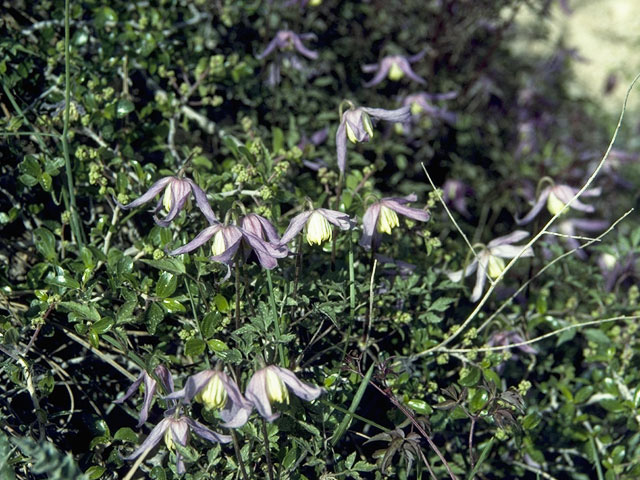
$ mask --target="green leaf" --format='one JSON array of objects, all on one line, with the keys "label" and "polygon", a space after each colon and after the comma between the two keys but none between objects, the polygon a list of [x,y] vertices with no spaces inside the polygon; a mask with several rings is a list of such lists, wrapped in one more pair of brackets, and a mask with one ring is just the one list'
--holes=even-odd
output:
[{"label": "green leaf", "polygon": [[137,444],[139,440],[138,436],[131,428],[127,427],[123,427],[118,430],[114,435],[114,440],[120,440],[125,441],[131,443]]},{"label": "green leaf", "polygon": [[410,399],[406,404],[411,408],[417,413],[421,415],[430,415],[433,411],[432,407],[425,401],[420,399]]},{"label": "green leaf", "polygon": [[222,323],[223,317],[217,312],[208,312],[204,317],[201,323],[200,329],[202,334],[204,338],[208,338],[212,337],[215,333],[217,327]]},{"label": "green leaf", "polygon": [[90,320],[94,322],[98,322],[101,318],[96,308],[92,305],[86,305],[71,301],[65,301],[59,303],[59,307],[61,307],[65,310],[74,313],[80,317]]},{"label": "green leaf", "polygon": [[168,259],[152,260],[141,260],[142,262],[155,268],[160,270],[174,273],[178,274],[182,274],[186,273],[186,270],[184,264],[180,259],[176,258],[166,258]]},{"label": "green leaf", "polygon": [[228,302],[226,298],[220,294],[216,294],[214,298],[214,302],[216,306],[216,307],[220,313],[227,313],[230,309],[229,303]]},{"label": "green leaf", "polygon": [[148,308],[145,316],[147,326],[147,330],[151,335],[155,334],[158,325],[163,321],[165,313],[163,309],[154,301]]},{"label": "green leaf", "polygon": [[449,305],[455,301],[455,298],[450,298],[442,297],[435,300],[428,308],[429,311],[444,312],[449,306]]},{"label": "green leaf", "polygon": [[103,475],[106,470],[105,467],[95,465],[90,467],[85,471],[85,473],[89,480],[98,480]]},{"label": "green leaf", "polygon": [[459,385],[466,387],[471,387],[476,385],[479,381],[481,377],[481,370],[476,367],[472,367],[468,374],[459,381]]},{"label": "green leaf", "polygon": [[156,285],[156,295],[161,298],[167,298],[171,296],[175,291],[177,286],[177,281],[178,277],[170,272],[163,272],[160,277]]},{"label": "green leaf", "polygon": [[495,437],[492,437],[489,441],[485,443],[482,449],[480,456],[477,461],[472,471],[468,474],[467,480],[473,480],[483,464],[487,458],[490,452],[495,441]]},{"label": "green leaf", "polygon": [[166,309],[170,313],[181,313],[186,312],[186,308],[177,300],[173,298],[167,298],[162,300],[162,304]]},{"label": "green leaf", "polygon": [[116,114],[117,118],[123,118],[136,109],[134,105],[130,100],[126,99],[120,99],[117,103],[116,110]]},{"label": "green leaf", "polygon": [[97,334],[102,334],[108,332],[112,328],[114,324],[114,320],[111,318],[105,318],[93,324],[92,328],[94,329]]},{"label": "green leaf", "polygon": [[479,412],[485,407],[489,400],[489,393],[483,388],[478,388],[471,398],[469,404],[472,412],[475,413]]},{"label": "green leaf", "polygon": [[191,338],[186,342],[185,347],[185,355],[190,356],[200,356],[204,351],[206,347],[205,343],[202,339],[196,338]]},{"label": "green leaf", "polygon": [[275,155],[284,147],[284,136],[282,130],[278,127],[273,126],[272,129],[273,142],[273,146],[272,150]]},{"label": "green leaf", "polygon": [[229,348],[223,341],[216,339],[212,339],[207,342],[210,348],[215,352],[224,352],[229,350]]},{"label": "green leaf", "polygon": [[41,227],[34,230],[33,235],[33,240],[37,250],[41,253],[46,260],[53,261],[57,259],[57,253],[55,243],[55,236],[48,229]]}]

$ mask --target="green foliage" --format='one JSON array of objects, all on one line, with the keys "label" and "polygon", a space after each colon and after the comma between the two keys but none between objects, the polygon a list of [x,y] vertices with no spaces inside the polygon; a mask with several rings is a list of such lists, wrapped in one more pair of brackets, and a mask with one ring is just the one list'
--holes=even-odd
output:
[{"label": "green foliage", "polygon": [[[109,2],[71,0],[67,19],[61,2],[14,2],[0,14],[0,157],[0,375],[5,394],[0,402],[0,476],[10,479],[123,478],[132,469],[152,479],[263,478],[428,478],[515,478],[630,479],[640,477],[640,397],[637,264],[640,236],[634,213],[596,244],[555,261],[572,247],[566,236],[583,244],[605,230],[566,233],[569,219],[604,219],[609,226],[635,203],[639,181],[632,153],[621,150],[631,133],[622,129],[618,146],[596,179],[600,198],[583,197],[598,213],[568,210],[533,247],[534,255],[487,280],[482,306],[469,300],[472,280],[453,281],[447,273],[470,266],[495,239],[521,228],[535,236],[550,217],[546,209],[527,227],[515,224],[550,183],[581,188],[595,167],[594,159],[607,143],[611,121],[590,102],[570,95],[572,56],[562,44],[548,57],[515,48],[519,44],[548,38],[549,2],[388,0],[383,2],[324,1]],[[311,208],[335,209],[353,219],[354,229],[331,228],[331,241],[309,246],[305,229],[289,243],[290,254],[269,271],[243,239],[230,266],[210,261],[218,236],[185,255],[169,254],[210,229],[196,195],[182,202],[171,185],[144,206],[124,208],[164,177],[194,180],[222,224],[236,226],[247,213],[262,215],[282,235],[292,219]],[[172,392],[157,367],[167,367],[180,390],[194,373],[216,368],[227,373],[244,393],[255,372],[272,363],[291,370],[302,382],[323,387],[322,397],[307,403],[290,388],[289,402],[273,403],[279,418],[266,424],[255,412],[244,426],[232,430],[197,397],[187,406],[163,397]],[[421,89],[435,96],[405,124],[363,124],[369,141],[347,145],[347,172],[338,173],[335,141],[346,99],[357,106],[393,109]],[[408,206],[432,213],[427,223],[403,217],[372,251],[359,245],[368,210],[378,199],[414,194],[419,198]],[[192,431],[187,444],[168,449],[163,435],[139,466],[122,458],[137,449],[164,417],[186,416],[235,439],[231,445],[212,443]],[[370,88],[364,86],[372,77],[361,68],[393,55],[411,56],[423,51],[424,57],[410,65],[426,86],[389,76]],[[259,55],[282,30],[316,35],[300,41],[319,56],[313,60],[288,44],[259,59]],[[167,227],[153,221],[169,214],[165,198],[184,207]],[[146,376],[125,401],[113,404],[143,370]],[[516,20],[523,11],[538,18],[534,29],[525,28]],[[145,395],[149,395],[148,420],[136,430]],[[423,167],[441,189],[432,190]],[[439,202],[444,197],[456,227]]]}]

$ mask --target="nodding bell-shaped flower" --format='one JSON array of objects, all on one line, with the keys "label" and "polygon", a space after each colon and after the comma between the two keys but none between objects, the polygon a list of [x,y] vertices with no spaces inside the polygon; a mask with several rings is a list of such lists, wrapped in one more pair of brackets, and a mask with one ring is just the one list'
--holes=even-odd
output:
[{"label": "nodding bell-shaped flower", "polygon": [[[128,389],[124,396],[114,401],[114,403],[119,404],[123,403],[135,393],[143,382],[145,386],[143,405],[140,411],[138,424],[135,426],[139,428],[147,421],[153,398],[157,390],[157,383],[155,379],[144,370],[143,370],[138,377]],[[162,365],[158,365],[154,370],[154,373],[160,380],[166,392],[173,392],[174,386],[172,376],[168,369]]]},{"label": "nodding bell-shaped flower", "polygon": [[289,404],[289,390],[291,390],[295,395],[304,400],[311,401],[317,399],[323,391],[322,388],[305,383],[299,380],[290,370],[273,365],[270,365],[254,373],[247,386],[245,393],[246,398],[256,409],[260,415],[268,421],[271,422],[278,418],[280,414],[272,412],[271,404],[274,402],[284,404]]},{"label": "nodding bell-shaped flower", "polygon": [[277,259],[287,257],[288,249],[282,245],[275,245],[266,241],[247,230],[234,225],[224,225],[219,223],[210,226],[201,231],[192,241],[183,246],[169,252],[171,256],[187,253],[194,250],[213,238],[212,255],[209,260],[225,264],[228,269],[225,280],[230,276],[230,266],[237,251],[240,247],[244,240],[247,255],[253,250],[261,266],[267,269],[274,269],[277,265]]},{"label": "nodding bell-shaped flower", "polygon": [[399,222],[398,213],[414,220],[425,222],[429,220],[430,216],[429,212],[424,210],[408,207],[404,204],[417,201],[417,197],[414,193],[405,197],[393,198],[386,198],[374,203],[367,208],[363,218],[363,234],[359,244],[367,249],[372,248],[377,249],[381,243],[382,233],[391,234],[392,229],[399,226]]},{"label": "nodding bell-shaped flower", "polygon": [[241,225],[244,230],[263,240],[266,240],[270,243],[276,245],[280,243],[280,237],[277,232],[277,231],[271,222],[262,216],[252,213],[250,213],[242,218]]},{"label": "nodding bell-shaped flower", "polygon": [[[159,225],[165,227],[177,216],[179,212],[185,208],[191,193],[193,193],[198,207],[205,216],[210,224],[217,222],[216,217],[212,210],[205,193],[194,181],[188,178],[182,178],[172,176],[162,178],[153,184],[146,193],[141,196],[127,205],[123,205],[116,201],[117,204],[120,208],[125,210],[138,207],[150,201],[157,195],[164,190],[164,193],[154,209],[154,221]],[[167,214],[162,220],[156,215],[163,207]]]},{"label": "nodding bell-shaped flower", "polygon": [[523,251],[523,246],[512,245],[530,236],[528,232],[518,230],[508,235],[496,238],[490,242],[477,253],[477,256],[465,269],[454,272],[448,272],[447,274],[451,281],[458,282],[464,277],[470,276],[475,270],[476,274],[476,282],[470,299],[474,302],[479,300],[485,285],[487,275],[492,279],[499,277],[506,266],[504,259],[510,259],[518,256],[525,257],[533,257],[533,251],[530,247]]},{"label": "nodding bell-shaped flower", "polygon": [[434,106],[432,102],[437,101],[454,99],[458,96],[458,92],[454,91],[450,91],[442,94],[431,94],[424,92],[408,95],[403,101],[403,105],[410,107],[412,116],[424,115],[441,120],[450,124],[455,124],[457,118],[456,114],[445,109]]},{"label": "nodding bell-shaped flower", "polygon": [[340,172],[344,173],[346,166],[346,139],[348,138],[352,143],[365,142],[369,141],[373,136],[373,128],[372,119],[379,119],[391,122],[405,123],[410,117],[410,107],[408,106],[393,110],[387,110],[378,108],[358,107],[352,106],[342,114],[341,122],[337,130],[336,135],[337,161]]},{"label": "nodding bell-shaped flower", "polygon": [[245,400],[235,382],[222,371],[212,370],[205,370],[187,378],[184,388],[166,397],[170,399],[179,399],[185,404],[189,404],[194,399],[204,405],[209,410],[221,410],[220,415],[224,422],[222,426],[229,428],[240,428],[245,424],[252,411],[252,405]]},{"label": "nodding bell-shaped flower", "polygon": [[[515,218],[517,225],[525,225],[531,222],[538,214],[546,203],[548,211],[553,215],[557,215],[575,195],[580,190],[566,185],[553,185],[543,189],[530,212],[524,218]],[[595,208],[591,205],[583,203],[577,198],[571,203],[570,208],[589,213],[595,212]],[[583,197],[594,197],[599,196],[601,192],[600,188],[586,189],[582,194]]]},{"label": "nodding bell-shaped flower", "polygon": [[462,181],[453,179],[448,179],[442,186],[444,201],[466,218],[471,216],[467,208],[466,200],[466,196],[473,192],[471,188]]},{"label": "nodding bell-shaped flower", "polygon": [[[153,448],[163,439],[168,449],[174,451],[176,443],[184,447],[187,445],[190,431],[203,438],[212,442],[223,443],[229,443],[231,440],[231,436],[221,434],[213,431],[193,419],[183,416],[178,418],[172,417],[166,417],[158,423],[138,449],[137,449],[123,460],[132,460]],[[176,451],[177,469],[179,474],[185,473],[185,467],[180,453]]]},{"label": "nodding bell-shaped flower", "polygon": [[332,239],[332,224],[343,230],[347,230],[354,227],[355,224],[347,214],[337,211],[321,208],[311,210],[297,215],[291,221],[280,241],[280,245],[285,245],[291,241],[305,226],[307,231],[306,236],[307,242],[311,245],[315,244],[319,245],[324,242]]},{"label": "nodding bell-shaped flower", "polygon": [[383,81],[386,77],[393,81],[398,81],[406,75],[410,79],[422,85],[426,84],[425,80],[413,71],[410,64],[420,60],[424,57],[426,51],[423,51],[413,56],[407,57],[399,55],[386,56],[378,64],[369,64],[362,67],[363,72],[368,73],[376,72],[372,79],[363,85],[367,88],[378,84]]},{"label": "nodding bell-shaped flower", "polygon": [[280,50],[289,50],[294,49],[302,55],[310,59],[314,60],[318,58],[318,53],[305,47],[301,41],[311,39],[317,39],[316,35],[312,33],[301,34],[299,35],[289,30],[280,30],[261,54],[256,57],[259,61],[272,53],[276,48]]}]

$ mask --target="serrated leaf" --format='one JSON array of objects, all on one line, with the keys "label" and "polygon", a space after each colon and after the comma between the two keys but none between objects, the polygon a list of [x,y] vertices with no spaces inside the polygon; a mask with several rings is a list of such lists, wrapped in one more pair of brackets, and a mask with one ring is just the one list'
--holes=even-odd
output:
[{"label": "serrated leaf", "polygon": [[444,312],[448,308],[450,304],[456,300],[453,298],[442,297],[437,299],[429,305],[428,309],[429,311]]}]

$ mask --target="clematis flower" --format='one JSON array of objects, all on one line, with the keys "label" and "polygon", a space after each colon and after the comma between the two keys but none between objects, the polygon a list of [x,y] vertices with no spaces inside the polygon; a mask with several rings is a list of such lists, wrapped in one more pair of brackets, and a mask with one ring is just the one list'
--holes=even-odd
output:
[{"label": "clematis flower", "polygon": [[[152,401],[157,389],[157,383],[155,379],[144,370],[143,370],[138,377],[128,389],[124,396],[114,401],[114,403],[119,404],[123,403],[137,391],[140,385],[144,382],[145,388],[143,403],[139,416],[139,420],[136,426],[138,428],[142,426],[147,420]],[[167,368],[159,364],[154,370],[155,375],[160,379],[166,392],[173,392],[174,385],[171,374]]]},{"label": "clematis flower", "polygon": [[425,114],[433,118],[436,118],[450,124],[455,124],[457,118],[456,114],[445,109],[434,106],[432,102],[437,101],[455,99],[459,92],[453,91],[440,94],[431,94],[424,92],[408,95],[403,101],[403,105],[411,107],[411,114],[415,116]]},{"label": "clematis flower", "polygon": [[252,410],[252,405],[245,400],[235,382],[222,371],[212,370],[205,370],[188,378],[183,389],[177,391],[165,398],[172,399],[181,399],[183,403],[188,404],[194,399],[204,405],[209,410],[221,410],[220,415],[224,422],[222,426],[229,428],[240,428],[246,423]]},{"label": "clematis flower", "polygon": [[281,403],[289,403],[289,389],[297,396],[304,400],[311,401],[317,399],[323,391],[322,388],[305,383],[299,380],[290,370],[273,365],[270,365],[254,373],[247,386],[245,394],[246,398],[256,409],[262,417],[271,422],[279,417],[278,413],[273,414],[271,406],[272,402]]},{"label": "clematis flower", "polygon": [[272,53],[277,48],[280,50],[289,50],[294,49],[302,55],[310,59],[314,60],[318,58],[318,53],[305,47],[301,41],[311,39],[317,39],[316,35],[312,33],[301,34],[299,35],[289,30],[280,30],[261,54],[256,57],[259,61]]},{"label": "clematis flower", "polygon": [[[116,201],[117,204],[120,208],[125,210],[138,207],[150,201],[164,189],[163,197],[158,202],[154,210],[154,221],[159,225],[165,227],[177,216],[180,211],[184,209],[191,193],[193,193],[198,207],[205,216],[210,224],[217,222],[216,217],[212,210],[205,193],[194,181],[188,178],[180,178],[172,176],[162,178],[153,184],[146,193],[141,196],[127,205],[123,205]],[[163,207],[167,214],[163,219],[159,219],[156,214]]]},{"label": "clematis flower", "polygon": [[344,173],[346,166],[346,139],[348,138],[353,143],[369,141],[373,136],[373,127],[371,118],[394,122],[405,123],[410,117],[410,107],[406,106],[395,110],[387,110],[379,108],[357,107],[352,106],[342,114],[341,122],[337,130],[336,135],[337,159],[340,172]]},{"label": "clematis flower", "polygon": [[[525,225],[531,222],[538,214],[542,209],[546,202],[547,209],[553,215],[559,213],[564,207],[574,196],[580,190],[566,185],[553,185],[543,189],[530,212],[523,218],[516,218],[517,225]],[[570,208],[590,213],[594,212],[595,208],[591,205],[582,203],[578,198],[571,203]],[[586,197],[592,197],[599,196],[601,192],[600,188],[586,189],[581,196]]]},{"label": "clematis flower", "polygon": [[362,67],[363,72],[368,73],[376,72],[373,78],[368,82],[363,85],[367,88],[378,84],[383,81],[386,77],[393,81],[397,81],[405,76],[418,83],[423,85],[427,82],[415,73],[412,69],[410,64],[418,61],[424,57],[426,50],[409,57],[398,55],[385,56],[378,64],[369,64]]},{"label": "clematis flower", "polygon": [[286,245],[306,226],[307,233],[306,234],[307,242],[311,245],[315,244],[319,245],[328,240],[332,239],[332,224],[343,230],[347,230],[353,227],[354,223],[347,214],[337,211],[321,208],[311,210],[297,215],[291,221],[280,241],[280,245]]},{"label": "clematis flower", "polygon": [[[221,434],[213,431],[193,419],[183,416],[179,418],[166,417],[157,424],[146,439],[132,454],[124,458],[124,460],[132,460],[155,447],[163,438],[168,449],[174,451],[176,443],[185,448],[187,444],[190,430],[200,437],[212,442],[223,443],[229,443],[231,440],[231,436]],[[180,453],[176,451],[177,467],[178,474],[183,474],[186,470]]]},{"label": "clematis flower", "polygon": [[452,207],[466,218],[471,216],[467,208],[466,201],[466,196],[472,193],[474,191],[467,185],[459,180],[449,179],[444,182],[442,189],[444,201]]},{"label": "clematis flower", "polygon": [[270,221],[263,217],[254,213],[250,213],[244,217],[241,222],[242,228],[246,231],[263,240],[266,240],[272,244],[276,245],[280,243],[280,237],[272,223]]},{"label": "clematis flower", "polygon": [[384,233],[390,234],[393,228],[399,226],[398,213],[414,220],[425,222],[431,217],[428,211],[408,207],[404,204],[417,201],[417,197],[414,193],[405,197],[386,198],[374,203],[367,208],[363,218],[363,234],[359,244],[367,249],[372,248],[377,249],[381,242],[381,234]]},{"label": "clematis flower", "polygon": [[191,252],[213,238],[213,243],[211,250],[213,255],[209,257],[211,261],[222,263],[227,266],[228,270],[225,280],[230,276],[230,266],[237,251],[240,247],[244,240],[245,255],[248,256],[251,251],[255,253],[261,266],[267,269],[272,269],[276,267],[278,258],[285,258],[288,254],[288,250],[283,245],[273,245],[244,229],[234,225],[225,225],[217,223],[202,230],[194,239],[185,245],[169,252],[169,255],[173,256]]},{"label": "clematis flower", "polygon": [[[512,245],[528,237],[529,233],[525,231],[519,230],[508,235],[496,238],[490,242],[478,252],[477,256],[465,269],[454,272],[448,272],[447,274],[451,281],[458,282],[464,277],[469,277],[475,270],[476,274],[476,282],[470,299],[474,302],[479,300],[485,285],[487,274],[490,278],[494,279],[500,276],[506,265],[504,259],[517,257],[523,250],[523,246]],[[524,257],[533,257],[533,251],[531,248],[527,248],[521,256]]]},{"label": "clematis flower", "polygon": [[567,243],[570,249],[576,249],[575,253],[577,257],[584,260],[588,257],[584,249],[579,248],[581,244],[578,239],[574,238],[578,235],[578,231],[589,232],[589,233],[602,231],[608,227],[610,223],[604,220],[582,219],[575,219],[571,218],[562,221],[553,226],[551,230],[559,233],[563,235],[562,239]]},{"label": "clematis flower", "polygon": [[634,252],[623,255],[616,251],[613,253],[603,252],[599,257],[597,262],[603,276],[606,291],[611,292],[618,285],[626,279],[631,278],[637,280],[640,276],[637,266],[637,256]]}]

